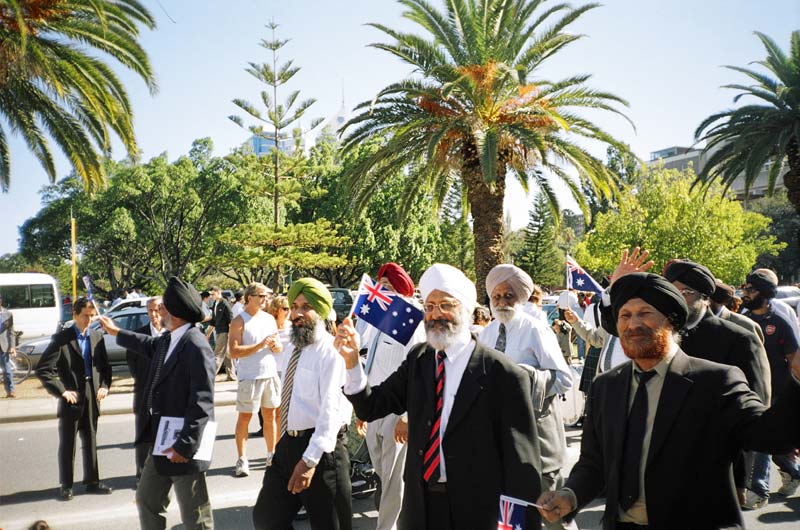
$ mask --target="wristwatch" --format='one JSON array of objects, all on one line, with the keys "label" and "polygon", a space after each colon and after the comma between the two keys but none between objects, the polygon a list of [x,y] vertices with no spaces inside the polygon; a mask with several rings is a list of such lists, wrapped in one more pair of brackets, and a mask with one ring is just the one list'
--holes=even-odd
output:
[{"label": "wristwatch", "polygon": [[303,455],[302,459],[305,464],[308,468],[312,468],[316,467],[317,464],[313,462],[304,456]]}]

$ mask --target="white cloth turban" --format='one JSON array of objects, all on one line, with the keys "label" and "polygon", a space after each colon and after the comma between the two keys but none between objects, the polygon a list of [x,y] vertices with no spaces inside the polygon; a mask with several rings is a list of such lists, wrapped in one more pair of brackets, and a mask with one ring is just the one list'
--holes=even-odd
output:
[{"label": "white cloth turban", "polygon": [[492,268],[486,278],[486,290],[490,297],[496,287],[503,282],[508,282],[515,294],[517,295],[519,304],[527,301],[533,291],[534,285],[530,276],[520,268],[510,264],[501,264]]},{"label": "white cloth turban", "polygon": [[438,263],[433,265],[424,272],[419,282],[419,288],[423,298],[426,302],[429,295],[432,291],[437,290],[447,293],[457,299],[467,310],[471,314],[475,307],[477,302],[477,296],[474,283],[460,270],[452,266],[445,264]]}]

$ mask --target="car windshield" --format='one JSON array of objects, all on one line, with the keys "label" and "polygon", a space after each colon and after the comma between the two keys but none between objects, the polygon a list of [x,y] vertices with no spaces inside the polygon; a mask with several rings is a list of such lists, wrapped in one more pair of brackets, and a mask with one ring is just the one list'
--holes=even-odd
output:
[{"label": "car windshield", "polygon": [[348,293],[344,291],[332,291],[331,294],[333,298],[334,304],[344,304],[351,303],[352,299]]}]

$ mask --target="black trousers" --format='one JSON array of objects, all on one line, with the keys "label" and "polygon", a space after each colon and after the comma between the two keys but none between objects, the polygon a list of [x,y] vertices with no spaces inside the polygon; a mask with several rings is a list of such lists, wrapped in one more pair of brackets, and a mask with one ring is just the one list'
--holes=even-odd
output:
[{"label": "black trousers", "polygon": [[451,505],[450,507],[449,498],[446,492],[437,492],[425,491],[426,530],[452,530],[454,527],[452,520]]},{"label": "black trousers", "polygon": [[136,443],[134,447],[135,451],[136,479],[138,480],[141,476],[144,465],[149,454],[152,453],[153,447],[152,442],[146,441],[142,442]]},{"label": "black trousers", "polygon": [[96,443],[96,433],[98,412],[95,393],[91,381],[86,381],[80,409],[80,414],[76,415],[69,414],[69,411],[64,411],[59,419],[59,470],[60,484],[64,487],[72,488],[73,484],[74,463],[76,447],[76,434],[80,434],[83,458],[83,484],[94,484],[99,482],[99,476]]},{"label": "black trousers", "polygon": [[301,459],[311,437],[311,432],[300,437],[291,437],[284,434],[277,444],[271,466],[266,469],[259,495],[253,510],[253,522],[256,530],[289,530],[293,520],[302,505],[306,507],[310,525],[313,530],[352,530],[352,511],[349,455],[344,442],[345,435],[339,436],[333,453],[324,453],[317,466],[309,488],[296,495],[287,490],[287,485],[296,465]]}]

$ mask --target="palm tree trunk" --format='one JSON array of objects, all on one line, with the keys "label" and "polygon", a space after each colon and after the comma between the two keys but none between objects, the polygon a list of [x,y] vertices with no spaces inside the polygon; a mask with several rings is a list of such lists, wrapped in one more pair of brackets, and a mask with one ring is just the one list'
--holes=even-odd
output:
[{"label": "palm tree trunk", "polygon": [[789,170],[784,174],[783,178],[787,191],[787,195],[790,202],[794,207],[796,212],[800,215],[800,145],[797,139],[793,139],[787,147],[787,155]]},{"label": "palm tree trunk", "polygon": [[487,294],[485,288],[485,279],[489,272],[494,266],[503,263],[503,241],[504,237],[503,208],[505,185],[505,164],[498,163],[498,177],[492,187],[484,181],[480,164],[475,161],[467,164],[462,168],[462,177],[467,186],[467,194],[473,219],[474,257],[478,302],[482,304],[488,303]]}]

